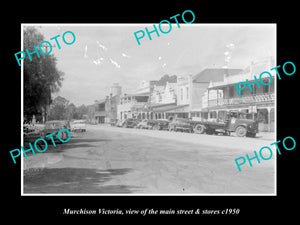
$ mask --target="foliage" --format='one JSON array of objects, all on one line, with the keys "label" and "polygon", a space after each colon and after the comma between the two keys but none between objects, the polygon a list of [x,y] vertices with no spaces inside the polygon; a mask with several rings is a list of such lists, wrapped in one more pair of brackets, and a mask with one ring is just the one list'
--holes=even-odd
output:
[{"label": "foliage", "polygon": [[82,119],[86,119],[85,116],[88,112],[88,108],[84,105],[77,107],[72,103],[71,103],[66,99],[60,96],[57,96],[52,102],[50,107],[49,120],[63,120]]},{"label": "foliage", "polygon": [[[39,59],[36,53],[31,55],[32,60],[31,62],[27,54],[24,60],[24,115],[28,115],[39,114],[46,111],[47,107],[51,102],[51,93],[58,91],[61,86],[63,79],[63,72],[59,71],[56,66],[56,59],[52,54],[44,55],[39,52]],[[44,39],[43,35],[37,31],[36,27],[29,26],[24,28],[24,36],[23,40],[24,44],[24,52],[26,48],[31,53],[35,51],[34,44],[38,50],[40,44]]]}]

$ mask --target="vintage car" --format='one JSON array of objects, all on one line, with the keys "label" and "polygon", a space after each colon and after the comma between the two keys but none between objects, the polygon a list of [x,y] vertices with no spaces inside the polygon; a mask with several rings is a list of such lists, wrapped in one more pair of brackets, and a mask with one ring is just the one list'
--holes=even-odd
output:
[{"label": "vintage car", "polygon": [[122,127],[122,125],[125,121],[125,119],[121,120],[118,120],[115,124],[116,127]]},{"label": "vintage car", "polygon": [[141,129],[152,129],[152,127],[151,120],[147,119],[145,119],[143,120],[137,124],[136,128]]},{"label": "vintage car", "polygon": [[33,124],[25,123],[24,122],[23,128],[23,132],[26,133],[34,132],[35,130],[35,128]]},{"label": "vintage car", "polygon": [[186,131],[190,133],[194,132],[193,131],[193,127],[188,119],[180,118],[175,118],[177,117],[173,118],[172,119],[170,123],[169,121],[168,128],[169,126],[169,131]]},{"label": "vintage car", "polygon": [[217,120],[215,121],[211,121],[203,119],[199,121],[191,121],[192,126],[193,124],[194,132],[196,133],[203,134],[201,133],[211,134],[215,134],[222,133],[226,135],[230,135],[231,132],[235,132],[238,137],[245,137],[243,136],[251,137],[255,137],[258,132],[258,122],[257,120],[247,119],[246,114],[244,113],[239,112],[235,111],[228,111],[230,112],[226,112],[226,116],[224,120],[215,119]]},{"label": "vintage car", "polygon": [[116,119],[110,119],[110,122],[109,122],[111,126],[117,126],[118,120]]},{"label": "vintage car", "polygon": [[86,125],[85,120],[76,120],[72,122],[71,126],[71,130],[74,131],[80,131],[85,132],[86,130]]},{"label": "vintage car", "polygon": [[[59,140],[57,135],[58,135],[58,131],[63,128],[65,128],[69,130],[71,129],[70,124],[68,121],[60,120],[54,120],[50,121],[47,121],[45,124],[44,128],[41,133],[41,137],[47,141],[51,141],[51,137],[45,137],[48,135],[55,132],[56,134],[52,135],[52,136],[55,141]],[[67,140],[68,138],[68,134],[66,131],[62,131],[60,134],[60,138],[63,140]]]},{"label": "vintage car", "polygon": [[145,119],[138,123],[136,127],[137,128],[141,129],[145,129],[162,130],[168,130],[168,126],[169,122],[168,120],[160,119]]},{"label": "vintage car", "polygon": [[169,130],[169,121],[165,119],[156,119],[158,120],[153,120],[152,125],[152,129],[155,130]]},{"label": "vintage car", "polygon": [[136,127],[137,125],[140,121],[140,120],[133,118],[127,118],[129,119],[125,119],[120,125],[121,127],[130,128]]}]

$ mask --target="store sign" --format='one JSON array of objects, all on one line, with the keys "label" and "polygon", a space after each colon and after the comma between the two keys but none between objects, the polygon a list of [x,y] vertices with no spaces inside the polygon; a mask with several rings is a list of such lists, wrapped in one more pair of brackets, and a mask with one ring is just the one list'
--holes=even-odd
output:
[{"label": "store sign", "polygon": [[255,105],[253,106],[249,106],[249,110],[248,108],[249,112],[250,113],[257,113],[257,106]]}]

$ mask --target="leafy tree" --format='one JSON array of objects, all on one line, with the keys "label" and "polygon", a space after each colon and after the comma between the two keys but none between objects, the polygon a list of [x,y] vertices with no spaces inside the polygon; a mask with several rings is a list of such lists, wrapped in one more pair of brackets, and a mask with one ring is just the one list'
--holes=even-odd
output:
[{"label": "leafy tree", "polygon": [[[51,93],[58,91],[61,86],[63,79],[64,72],[59,71],[56,67],[56,59],[52,54],[44,55],[39,52],[39,59],[36,53],[31,55],[32,60],[31,62],[27,54],[24,60],[24,114],[30,117],[34,114],[41,114],[43,113],[46,117],[46,113],[51,102]],[[24,44],[24,52],[26,48],[31,53],[35,51],[34,44],[38,50],[40,42],[44,41],[44,38],[42,34],[38,32],[36,28],[32,26],[29,26],[24,28],[24,36],[23,40]],[[46,53],[45,49],[42,50]]]},{"label": "leafy tree", "polygon": [[83,105],[80,106],[76,108],[77,118],[78,119],[84,119],[84,115],[87,115],[88,111],[88,107],[83,104]]},{"label": "leafy tree", "polygon": [[51,104],[49,112],[49,120],[62,120],[67,119],[66,117],[66,113],[69,102],[68,100],[60,96],[57,96],[53,101]]},{"label": "leafy tree", "polygon": [[66,107],[65,112],[65,117],[67,120],[76,119],[77,119],[77,117],[76,106],[72,103],[71,103]]}]

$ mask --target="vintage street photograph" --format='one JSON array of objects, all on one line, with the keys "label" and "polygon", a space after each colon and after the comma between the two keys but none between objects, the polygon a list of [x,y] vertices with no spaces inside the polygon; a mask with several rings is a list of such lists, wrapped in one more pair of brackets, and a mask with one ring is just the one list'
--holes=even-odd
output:
[{"label": "vintage street photograph", "polygon": [[[276,23],[248,24],[180,23],[180,28],[172,21],[171,32],[161,32],[169,29],[168,22],[159,27],[158,23],[116,24],[21,24],[22,48],[15,61],[21,68],[22,90],[22,138],[25,155],[21,153],[21,195],[247,195],[276,195],[276,147],[269,144],[276,142],[276,71],[270,69],[276,67]],[[266,160],[254,155],[264,146],[269,146],[273,151],[273,157]],[[244,156],[244,162],[240,160],[238,165],[236,160]],[[266,150],[264,157],[270,154]],[[259,76],[264,71],[270,72]]]}]

